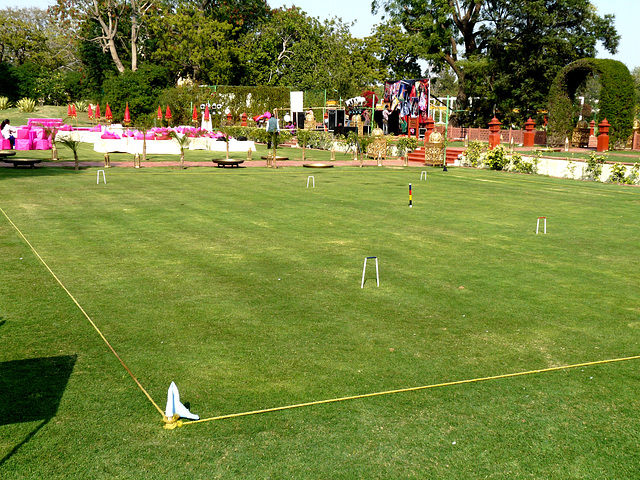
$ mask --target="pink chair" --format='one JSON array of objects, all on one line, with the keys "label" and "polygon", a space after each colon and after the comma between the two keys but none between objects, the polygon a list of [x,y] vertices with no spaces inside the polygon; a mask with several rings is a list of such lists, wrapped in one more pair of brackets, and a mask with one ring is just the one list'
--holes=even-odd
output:
[{"label": "pink chair", "polygon": [[23,140],[27,139],[28,141],[30,138],[30,134],[31,130],[28,128],[19,128],[17,132],[17,134],[16,139]]},{"label": "pink chair", "polygon": [[28,139],[22,139],[18,138],[17,140],[16,138],[15,149],[18,150],[31,150],[31,140],[27,138]]},{"label": "pink chair", "polygon": [[3,150],[7,150],[11,149],[11,145],[10,140],[2,138],[2,148]]},{"label": "pink chair", "polygon": [[51,149],[52,145],[51,140],[47,139],[36,139],[33,145],[34,146],[36,150],[47,150]]}]

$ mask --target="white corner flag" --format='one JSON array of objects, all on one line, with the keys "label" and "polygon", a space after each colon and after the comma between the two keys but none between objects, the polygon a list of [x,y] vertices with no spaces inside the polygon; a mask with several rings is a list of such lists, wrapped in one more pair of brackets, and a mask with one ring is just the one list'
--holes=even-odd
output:
[{"label": "white corner flag", "polygon": [[193,420],[198,420],[199,416],[191,413],[180,401],[178,389],[174,382],[172,382],[168,390],[168,394],[165,414],[167,418],[172,418],[174,414],[178,414],[180,418],[185,418]]}]

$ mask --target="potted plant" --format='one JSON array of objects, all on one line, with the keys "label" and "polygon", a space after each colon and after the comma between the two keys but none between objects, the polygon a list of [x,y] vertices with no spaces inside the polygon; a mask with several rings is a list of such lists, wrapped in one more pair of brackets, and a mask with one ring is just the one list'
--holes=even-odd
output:
[{"label": "potted plant", "polygon": [[71,137],[65,137],[59,140],[59,141],[73,152],[75,164],[74,169],[79,171],[79,166],[78,149],[81,142]]},{"label": "potted plant", "polygon": [[417,148],[417,140],[412,137],[403,137],[398,140],[396,147],[398,157],[402,160],[404,160],[404,166],[408,166],[408,158],[406,155]]},{"label": "potted plant", "polygon": [[191,142],[191,138],[186,134],[180,134],[174,130],[170,130],[169,135],[178,145],[180,149],[180,169],[184,169],[184,159],[185,157],[184,152],[185,148],[187,148]]}]

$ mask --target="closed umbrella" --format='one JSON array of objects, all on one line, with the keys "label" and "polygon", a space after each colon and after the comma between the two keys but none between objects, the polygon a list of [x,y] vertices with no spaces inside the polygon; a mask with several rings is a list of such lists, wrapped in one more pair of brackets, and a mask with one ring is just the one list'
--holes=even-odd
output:
[{"label": "closed umbrella", "polygon": [[124,124],[128,126],[131,122],[130,112],[129,110],[128,103],[127,101],[126,105],[124,117]]}]

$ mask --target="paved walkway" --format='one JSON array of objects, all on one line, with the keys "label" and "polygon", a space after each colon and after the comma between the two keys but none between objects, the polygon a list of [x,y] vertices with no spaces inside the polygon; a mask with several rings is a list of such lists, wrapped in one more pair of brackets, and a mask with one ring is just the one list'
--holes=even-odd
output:
[{"label": "paved walkway", "polygon": [[[180,161],[154,161],[152,162],[141,162],[141,168],[158,167],[180,167]],[[211,161],[194,162],[190,161],[184,161],[184,167],[198,167],[226,169],[227,170],[236,169],[236,167],[218,167]],[[309,163],[316,163],[312,159],[304,162],[297,160],[283,160],[277,162],[277,167],[299,167]],[[50,167],[74,167],[75,163],[66,161],[62,162],[54,162],[44,161],[35,168]],[[336,166],[359,166],[360,162],[352,160],[335,160],[337,161],[321,162]],[[240,165],[240,168],[249,167],[259,167],[266,168],[266,160],[256,160],[246,161]],[[397,167],[403,166],[404,162],[394,157],[383,161],[383,166],[388,167],[392,166]],[[79,162],[80,167],[104,167],[104,162],[83,162]],[[111,167],[134,167],[133,161],[129,162],[117,162],[111,161]],[[363,161],[363,166],[377,166],[377,161],[370,159]],[[0,159],[0,167],[9,167],[13,168],[12,164],[4,164]],[[420,162],[410,162],[408,166],[421,166]]]}]

